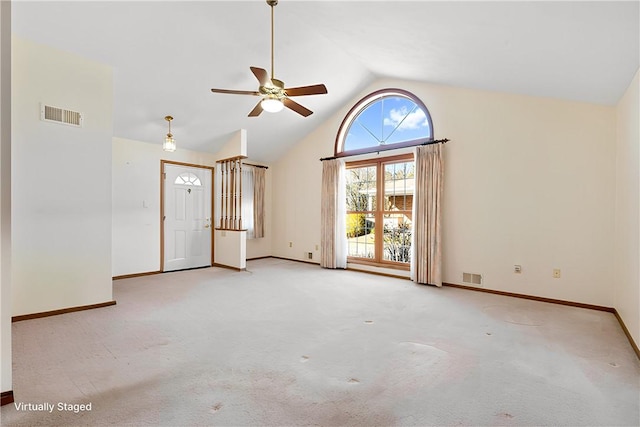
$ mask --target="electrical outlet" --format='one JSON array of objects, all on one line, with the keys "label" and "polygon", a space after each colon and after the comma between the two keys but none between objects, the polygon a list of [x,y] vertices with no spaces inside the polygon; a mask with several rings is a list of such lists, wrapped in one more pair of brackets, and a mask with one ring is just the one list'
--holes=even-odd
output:
[{"label": "electrical outlet", "polygon": [[514,273],[515,273],[519,274],[522,273],[522,266],[520,265],[514,265]]},{"label": "electrical outlet", "polygon": [[309,259],[313,259],[313,254],[312,252],[308,252],[307,254],[307,258]]},{"label": "electrical outlet", "polygon": [[559,269],[553,269],[553,278],[560,278],[561,276],[561,270]]}]

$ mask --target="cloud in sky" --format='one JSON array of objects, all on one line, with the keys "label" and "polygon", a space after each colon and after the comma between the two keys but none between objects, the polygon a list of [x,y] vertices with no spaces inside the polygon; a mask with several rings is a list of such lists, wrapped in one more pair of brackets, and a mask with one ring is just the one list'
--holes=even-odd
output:
[{"label": "cloud in sky", "polygon": [[403,107],[399,109],[391,109],[388,117],[384,119],[384,126],[391,126],[395,128],[400,122],[399,131],[412,129],[413,130],[428,126],[428,121],[423,110],[419,108],[409,114],[407,107]]}]

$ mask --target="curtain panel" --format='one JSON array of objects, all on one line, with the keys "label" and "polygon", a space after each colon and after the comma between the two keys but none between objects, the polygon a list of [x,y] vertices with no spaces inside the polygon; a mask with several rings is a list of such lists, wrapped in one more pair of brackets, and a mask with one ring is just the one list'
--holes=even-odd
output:
[{"label": "curtain panel", "polygon": [[247,230],[247,238],[251,239],[264,237],[264,211],[265,189],[265,169],[256,167],[249,165],[243,165],[242,172],[242,228]]},{"label": "curtain panel", "polygon": [[323,161],[321,200],[321,258],[320,263],[321,267],[333,269],[340,268],[345,269],[347,265],[346,213],[345,165],[343,160],[339,159]]},{"label": "curtain panel", "polygon": [[265,181],[266,169],[257,167],[258,168],[254,168],[253,177],[254,201],[253,205],[254,233],[254,238],[264,238],[265,195]]},{"label": "curtain panel", "polygon": [[249,166],[249,167],[243,165],[242,172],[242,202],[241,206],[242,228],[247,230],[247,238],[251,239],[255,238],[255,234],[254,201],[255,197],[254,184],[254,168]]},{"label": "curtain panel", "polygon": [[440,287],[442,286],[441,232],[441,212],[444,172],[443,165],[442,144],[434,144],[432,145],[418,146],[415,150],[415,185],[413,207],[413,225],[411,271],[412,280],[417,283],[434,285]]}]

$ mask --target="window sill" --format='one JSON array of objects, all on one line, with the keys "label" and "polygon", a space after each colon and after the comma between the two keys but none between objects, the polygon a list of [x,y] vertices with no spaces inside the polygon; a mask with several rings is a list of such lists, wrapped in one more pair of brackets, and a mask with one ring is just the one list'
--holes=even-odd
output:
[{"label": "window sill", "polygon": [[348,262],[347,265],[347,270],[360,272],[385,276],[403,279],[411,280],[410,270],[389,269],[391,268],[374,266],[360,263],[361,264],[356,264]]},{"label": "window sill", "polygon": [[410,271],[410,264],[401,264],[389,262],[380,262],[370,261],[365,259],[359,258],[348,257],[347,262],[351,264],[356,264],[395,270]]}]

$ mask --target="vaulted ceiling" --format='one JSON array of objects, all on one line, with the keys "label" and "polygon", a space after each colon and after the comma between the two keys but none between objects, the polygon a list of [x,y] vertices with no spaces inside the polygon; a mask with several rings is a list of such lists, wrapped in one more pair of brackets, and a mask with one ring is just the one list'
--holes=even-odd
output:
[{"label": "vaulted ceiling", "polygon": [[325,1],[281,0],[275,8],[275,75],[289,87],[321,83],[327,86],[329,94],[295,98],[315,113],[305,118],[289,110],[252,118],[246,116],[258,101],[256,97],[210,93],[210,87],[257,91],[258,83],[248,67],[270,68],[270,9],[264,0],[240,1],[108,1],[13,1],[12,29],[15,35],[75,53],[110,66],[114,69],[114,136],[160,144],[168,128],[163,116],[171,114],[175,119],[171,127],[180,147],[215,153],[237,129],[247,129],[251,159],[271,162],[347,103],[376,78],[389,77],[471,88],[614,105],[627,88],[640,64],[640,1],[586,1],[489,2],[481,1]]}]

